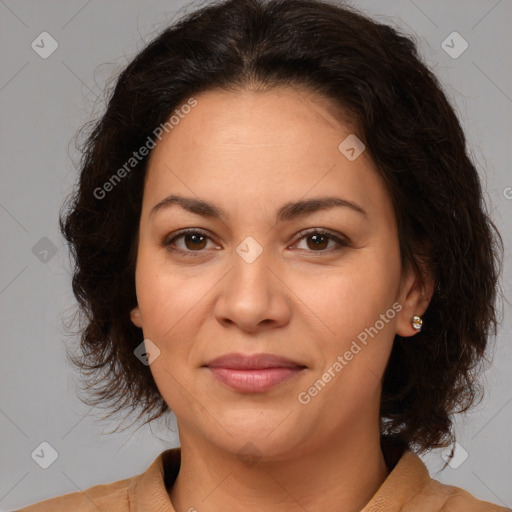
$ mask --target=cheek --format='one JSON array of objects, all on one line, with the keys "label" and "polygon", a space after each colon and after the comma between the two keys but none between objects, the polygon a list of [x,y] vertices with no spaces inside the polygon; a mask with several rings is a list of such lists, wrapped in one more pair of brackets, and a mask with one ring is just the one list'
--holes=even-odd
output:
[{"label": "cheek", "polygon": [[[316,367],[310,383],[313,387],[318,379],[327,384],[316,404],[332,404],[328,414],[333,422],[337,422],[345,413],[358,409],[363,404],[375,399],[393,344],[397,311],[400,307],[395,300],[396,277],[397,269],[390,266],[389,262],[381,267],[374,266],[367,271],[365,265],[332,275],[324,281],[323,293],[308,294],[311,308],[318,312],[322,322],[314,328],[319,335],[315,335],[314,331],[310,333],[311,340],[315,340],[317,359],[321,363]],[[345,405],[342,409],[337,408],[341,399]],[[330,328],[327,332],[325,325]]]},{"label": "cheek", "polygon": [[391,307],[395,299],[400,276],[400,261],[392,249],[388,249],[387,254],[370,248],[365,248],[353,252],[343,265],[335,270],[331,270],[322,277],[317,276],[304,278],[301,289],[308,290],[306,294],[309,303],[329,327],[344,339],[348,337],[357,335],[363,329],[372,325]]},{"label": "cheek", "polygon": [[[333,266],[312,268],[307,272],[290,267],[283,269],[286,274],[285,281],[291,281],[298,296],[314,314],[318,322],[309,326],[311,330],[324,330],[328,339],[322,336],[326,343],[332,343],[332,338],[346,340],[351,339],[366,328],[372,326],[393,303],[400,272],[398,245],[386,243],[391,237],[381,237],[366,247],[350,250]],[[165,251],[142,247],[138,259],[136,274],[137,295],[146,337],[164,340],[169,330],[180,331],[180,324],[186,324],[208,301],[208,290],[217,290],[213,293],[219,293],[219,269],[185,263],[181,266],[172,263],[167,259]],[[301,309],[303,305],[297,304],[297,310]]]},{"label": "cheek", "polygon": [[193,314],[191,310],[202,300],[207,292],[214,284],[214,275],[210,278],[208,272],[200,272],[198,267],[194,269],[172,265],[166,260],[165,251],[147,249],[140,252],[137,264],[136,277],[137,298],[141,314],[143,326],[146,335],[150,338],[150,334],[160,339],[188,314]]}]

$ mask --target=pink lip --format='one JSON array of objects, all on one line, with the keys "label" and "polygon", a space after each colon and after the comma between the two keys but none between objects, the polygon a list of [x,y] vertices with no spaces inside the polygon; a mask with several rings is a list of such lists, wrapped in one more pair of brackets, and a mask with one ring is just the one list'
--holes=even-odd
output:
[{"label": "pink lip", "polygon": [[243,392],[261,392],[266,391],[279,384],[294,377],[305,368],[305,366],[285,358],[268,354],[251,354],[247,355],[239,354],[227,354],[227,355],[217,358],[210,362],[205,366],[209,368],[213,375],[225,384],[238,391]]}]

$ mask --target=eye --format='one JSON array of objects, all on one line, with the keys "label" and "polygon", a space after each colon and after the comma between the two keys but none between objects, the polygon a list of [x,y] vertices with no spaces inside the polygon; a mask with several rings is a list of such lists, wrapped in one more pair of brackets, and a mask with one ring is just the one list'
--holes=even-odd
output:
[{"label": "eye", "polygon": [[[171,251],[185,254],[188,256],[198,256],[202,254],[207,246],[207,242],[212,239],[206,233],[196,228],[190,228],[179,232],[169,239],[163,242],[163,246]],[[314,252],[322,254],[326,252],[331,252],[350,245],[349,239],[343,239],[326,230],[320,229],[313,229],[306,231],[299,232],[299,242],[305,241],[307,247],[306,252]],[[177,242],[182,240],[182,245]]]},{"label": "eye", "polygon": [[[197,256],[190,253],[202,253],[207,244],[207,240],[211,240],[207,234],[195,228],[190,228],[180,232],[169,240],[163,242],[163,246],[167,248],[171,251],[185,253],[191,256]],[[175,242],[182,239],[183,243],[181,246]]]},{"label": "eye", "polygon": [[[299,232],[299,242],[304,241],[306,245],[306,251],[311,252],[323,253],[326,252],[332,252],[332,250],[337,250],[342,247],[346,247],[350,245],[348,240],[339,237],[326,230],[320,229],[313,229],[306,231]],[[333,243],[329,249],[329,242]]]}]

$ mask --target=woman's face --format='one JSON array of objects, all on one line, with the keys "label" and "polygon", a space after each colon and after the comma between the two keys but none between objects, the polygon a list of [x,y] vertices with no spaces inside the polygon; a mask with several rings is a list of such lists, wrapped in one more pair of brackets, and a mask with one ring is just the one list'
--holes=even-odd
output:
[{"label": "woman's face", "polygon": [[[313,93],[285,88],[264,92],[207,92],[195,97],[197,103],[157,144],[150,156],[141,212],[136,279],[138,306],[131,313],[132,322],[142,328],[150,354],[155,344],[160,352],[149,366],[161,394],[177,417],[181,440],[189,438],[236,454],[246,445],[269,459],[315,450],[320,444],[376,434],[378,428],[381,381],[396,333],[412,337],[411,317],[426,310],[414,274],[402,272],[396,223],[390,198],[369,157],[352,137],[339,147],[352,132],[350,127],[336,120],[334,106]],[[225,361],[217,370],[207,364],[226,354],[269,354],[289,359],[297,366],[261,369],[231,369]],[[155,209],[156,205],[171,195],[181,198]],[[194,234],[180,234],[181,230],[193,228]]]}]

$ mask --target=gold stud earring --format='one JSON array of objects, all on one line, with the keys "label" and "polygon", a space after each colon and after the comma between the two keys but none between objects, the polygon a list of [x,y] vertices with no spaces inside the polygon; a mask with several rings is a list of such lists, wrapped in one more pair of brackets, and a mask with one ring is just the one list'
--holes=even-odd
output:
[{"label": "gold stud earring", "polygon": [[422,319],[420,316],[416,315],[414,315],[412,319],[412,327],[418,331],[420,331],[422,327]]}]

